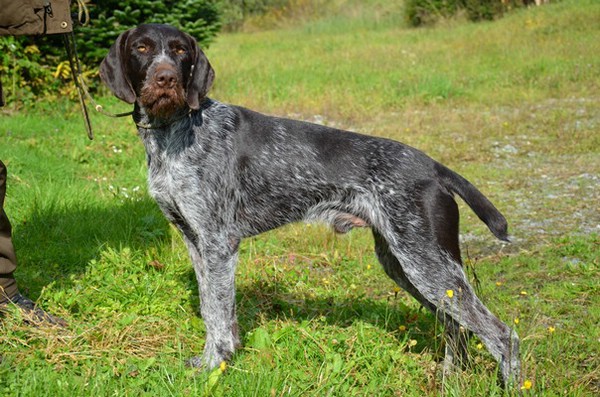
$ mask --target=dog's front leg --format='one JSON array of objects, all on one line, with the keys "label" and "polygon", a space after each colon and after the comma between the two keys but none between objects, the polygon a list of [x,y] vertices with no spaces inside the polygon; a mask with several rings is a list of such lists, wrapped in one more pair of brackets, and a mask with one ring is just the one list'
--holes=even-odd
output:
[{"label": "dog's front leg", "polygon": [[239,242],[232,243],[229,239],[214,239],[206,243],[202,242],[198,247],[186,239],[190,253],[199,287],[200,299],[200,311],[206,327],[206,339],[204,351],[202,357],[194,357],[188,361],[191,366],[211,369],[218,366],[224,361],[230,360],[236,348],[240,346],[235,306],[235,287],[234,283],[235,269],[237,262],[237,247]]}]

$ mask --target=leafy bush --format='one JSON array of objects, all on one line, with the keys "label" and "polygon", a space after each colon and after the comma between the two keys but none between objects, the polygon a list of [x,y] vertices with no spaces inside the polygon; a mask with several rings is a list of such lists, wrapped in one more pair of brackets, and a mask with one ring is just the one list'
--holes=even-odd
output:
[{"label": "leafy bush", "polygon": [[59,87],[62,76],[55,75],[51,67],[45,63],[44,56],[38,46],[29,41],[19,37],[0,37],[0,76],[6,94],[12,94],[5,97],[8,103],[16,101],[27,104],[35,101],[36,97],[45,96],[55,91]]},{"label": "leafy bush", "polygon": [[[118,0],[106,0],[93,3],[86,1],[90,14],[89,23],[85,26],[76,26],[75,31],[78,52],[85,76],[94,76],[99,64],[118,35],[125,30],[143,23],[167,23],[175,26],[194,36],[202,46],[206,47],[220,29],[219,0],[132,0],[125,2]],[[70,80],[70,71],[61,35],[33,37],[0,37],[0,75],[4,81],[7,102],[25,102],[40,96],[53,95],[67,95],[75,93],[72,84],[60,84]],[[98,82],[90,81],[91,86]]]},{"label": "leafy bush", "polygon": [[265,14],[270,9],[277,8],[281,8],[287,5],[291,0],[220,0],[220,5],[223,24],[226,30],[235,30],[239,29],[247,18],[253,16]]},{"label": "leafy bush", "polygon": [[119,0],[107,0],[88,5],[91,18],[88,26],[78,28],[76,33],[79,55],[87,65],[97,65],[105,55],[109,47],[124,30],[134,27],[142,23],[167,23],[182,29],[197,39],[201,46],[206,47],[218,32],[220,28],[220,20],[218,6],[218,0],[165,0],[161,1],[147,0],[133,0],[126,2]]},{"label": "leafy bush", "polygon": [[220,0],[220,7],[224,29],[228,31],[235,31],[260,30],[277,28],[287,24],[316,18],[338,8],[343,4],[349,3],[352,0],[246,0],[242,1],[236,0]]},{"label": "leafy bush", "polygon": [[410,26],[415,26],[426,25],[434,22],[440,19],[449,18],[463,12],[470,21],[491,20],[500,16],[509,9],[525,5],[529,3],[527,0],[405,0],[405,17]]}]

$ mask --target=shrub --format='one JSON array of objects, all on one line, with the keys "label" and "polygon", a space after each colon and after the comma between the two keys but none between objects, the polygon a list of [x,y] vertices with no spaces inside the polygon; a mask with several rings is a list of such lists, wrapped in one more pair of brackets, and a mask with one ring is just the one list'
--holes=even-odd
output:
[{"label": "shrub", "polygon": [[224,29],[228,31],[239,31],[272,29],[286,25],[290,23],[298,22],[319,17],[329,12],[333,9],[339,8],[341,4],[349,3],[352,0],[246,0],[242,1],[236,0],[220,0],[220,11]]},{"label": "shrub", "polygon": [[60,76],[55,76],[52,69],[49,65],[45,64],[44,57],[38,46],[29,41],[19,37],[0,37],[0,75],[6,95],[5,98],[8,103],[16,101],[27,104],[35,102],[36,97],[47,95],[57,89],[61,81]]},{"label": "shrub", "polygon": [[77,29],[77,42],[79,54],[85,64],[97,65],[105,55],[109,47],[124,30],[134,27],[142,23],[167,23],[182,29],[197,39],[202,46],[206,47],[218,32],[220,27],[220,22],[217,4],[219,0],[165,0],[161,1],[147,0],[133,0],[126,2],[118,0],[104,0],[89,5],[91,19],[89,25]]},{"label": "shrub", "polygon": [[500,16],[509,9],[529,4],[528,0],[405,0],[405,18],[410,26],[418,26],[432,23],[440,19],[449,18],[463,12],[470,21],[492,20]]},{"label": "shrub", "polygon": [[220,8],[222,16],[223,25],[225,29],[231,31],[239,29],[247,18],[253,16],[265,14],[271,9],[276,8],[281,8],[287,5],[291,0],[220,0]]},{"label": "shrub", "polygon": [[[218,32],[220,27],[220,20],[218,4],[219,0],[132,0],[125,2],[118,0],[106,0],[93,3],[86,1],[90,14],[89,24],[74,28],[78,52],[86,75],[91,77],[112,44],[121,32],[142,23],[167,23],[175,26],[194,36],[202,46],[206,47]],[[7,102],[31,100],[37,96],[72,93],[72,85],[68,90],[61,83],[69,80],[69,69],[64,48],[63,39],[60,35],[35,37],[0,37],[0,75],[9,76],[10,82],[4,82]],[[91,81],[92,87],[97,82]]]}]

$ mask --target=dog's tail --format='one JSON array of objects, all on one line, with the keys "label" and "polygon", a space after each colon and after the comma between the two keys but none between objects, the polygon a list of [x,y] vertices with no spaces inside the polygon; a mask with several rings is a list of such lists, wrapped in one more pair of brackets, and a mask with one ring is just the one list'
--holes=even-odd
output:
[{"label": "dog's tail", "polygon": [[488,227],[491,232],[499,239],[505,241],[510,241],[508,237],[508,225],[506,219],[495,207],[478,189],[462,176],[437,162],[435,168],[440,181],[444,187],[460,196],[471,208],[475,213]]}]

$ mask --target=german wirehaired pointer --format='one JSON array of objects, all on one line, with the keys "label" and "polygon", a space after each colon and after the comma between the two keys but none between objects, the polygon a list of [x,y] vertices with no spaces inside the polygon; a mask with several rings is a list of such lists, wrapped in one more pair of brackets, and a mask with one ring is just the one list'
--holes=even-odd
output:
[{"label": "german wirehaired pointer", "polygon": [[489,200],[464,178],[417,150],[398,142],[330,128],[305,122],[267,116],[236,106],[221,103],[206,97],[215,77],[211,65],[192,37],[168,25],[148,24],[123,32],[100,65],[101,78],[118,98],[135,105],[133,117],[147,153],[149,189],[167,218],[179,228],[187,245],[199,285],[201,313],[206,325],[206,341],[203,356],[190,359],[191,365],[212,368],[229,359],[240,344],[236,316],[234,278],[239,243],[243,239],[297,221],[321,221],[330,224],[336,232],[344,233],[355,227],[370,227],[373,233],[377,257],[390,277],[444,322],[448,336],[444,369],[464,361],[468,332],[476,333],[499,363],[502,381],[506,384],[517,381],[519,376],[519,340],[515,332],[491,313],[475,295],[462,266],[459,245],[459,212],[452,195],[459,194],[498,239],[507,240],[507,222]]}]

